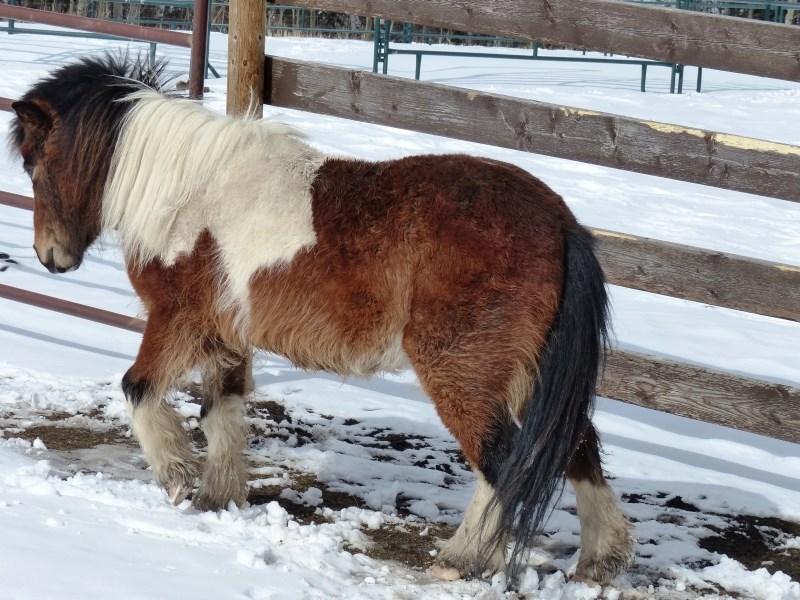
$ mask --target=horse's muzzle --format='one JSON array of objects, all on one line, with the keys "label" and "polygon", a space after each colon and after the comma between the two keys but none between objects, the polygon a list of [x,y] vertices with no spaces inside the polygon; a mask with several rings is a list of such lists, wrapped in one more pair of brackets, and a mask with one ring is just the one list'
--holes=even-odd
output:
[{"label": "horse's muzzle", "polygon": [[44,251],[42,251],[34,245],[34,248],[40,261],[50,273],[64,273],[76,270],[80,264],[80,259],[76,259],[72,254],[65,252],[58,247],[50,246]]}]

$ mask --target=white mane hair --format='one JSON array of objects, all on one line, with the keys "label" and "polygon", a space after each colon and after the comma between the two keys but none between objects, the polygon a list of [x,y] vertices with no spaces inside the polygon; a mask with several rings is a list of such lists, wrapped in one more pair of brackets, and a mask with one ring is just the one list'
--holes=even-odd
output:
[{"label": "white mane hair", "polygon": [[196,102],[166,98],[157,92],[144,89],[124,98],[133,105],[125,118],[113,156],[102,202],[103,229],[116,230],[126,259],[139,268],[155,258],[170,266],[179,256],[191,252],[200,233],[207,228],[219,246],[224,288],[220,292],[220,309],[236,307],[242,320],[248,315],[249,279],[259,268],[288,263],[302,249],[316,243],[312,220],[311,185],[324,156],[300,140],[302,136],[284,124],[215,115]]}]

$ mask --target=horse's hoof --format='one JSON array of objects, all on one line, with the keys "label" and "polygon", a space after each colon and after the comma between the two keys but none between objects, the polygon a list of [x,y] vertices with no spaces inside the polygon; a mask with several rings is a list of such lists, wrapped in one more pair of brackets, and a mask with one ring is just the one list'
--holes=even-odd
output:
[{"label": "horse's hoof", "polygon": [[448,567],[440,564],[435,564],[429,568],[429,574],[434,577],[446,581],[455,581],[462,578],[461,572],[457,569],[452,567]]},{"label": "horse's hoof", "polygon": [[227,503],[223,503],[220,499],[203,493],[203,489],[202,488],[193,496],[191,506],[197,510],[205,512],[208,511],[214,512],[226,508]]},{"label": "horse's hoof", "polygon": [[590,558],[582,556],[578,562],[575,575],[573,577],[573,581],[582,581],[590,586],[595,581],[599,586],[608,583],[621,573],[629,569],[633,562],[635,553],[635,541],[627,528],[619,529],[616,536],[617,543],[612,545],[612,550],[601,555]]},{"label": "horse's hoof", "polygon": [[195,461],[190,459],[180,463],[171,463],[168,467],[156,472],[156,481],[166,492],[171,502],[176,505],[183,501],[191,492],[195,484],[197,471]]},{"label": "horse's hoof", "polygon": [[167,489],[168,496],[173,505],[178,505],[188,496],[192,489],[191,485],[188,486],[186,485],[177,484]]},{"label": "horse's hoof", "polygon": [[243,493],[233,493],[229,491],[225,493],[218,492],[214,494],[206,492],[207,488],[201,485],[200,490],[192,497],[192,507],[201,511],[216,511],[226,509],[232,501],[238,507],[243,506],[246,500],[246,487]]}]

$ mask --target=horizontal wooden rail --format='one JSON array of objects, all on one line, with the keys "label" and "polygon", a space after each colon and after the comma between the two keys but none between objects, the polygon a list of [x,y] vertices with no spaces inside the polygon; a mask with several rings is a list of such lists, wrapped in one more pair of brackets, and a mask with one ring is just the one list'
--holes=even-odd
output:
[{"label": "horizontal wooden rail", "polygon": [[280,4],[305,7],[377,17],[405,22],[579,48],[795,81],[800,81],[800,28],[751,20],[622,2],[603,0],[450,0],[280,0]]},{"label": "horizontal wooden rail", "polygon": [[31,305],[68,315],[140,333],[144,330],[144,321],[136,318],[48,296],[2,284],[0,284],[0,297],[14,301]]},{"label": "horizontal wooden rail", "polygon": [[430,83],[275,57],[265,60],[271,76],[266,78],[265,98],[273,105],[390,126],[546,155],[794,201],[800,201],[800,147],[673,125],[636,119]]},{"label": "horizontal wooden rail", "polygon": [[800,389],[783,385],[768,383],[634,352],[617,350],[608,357],[604,375],[599,383],[598,395],[657,410],[800,444]]},{"label": "horizontal wooden rail", "polygon": [[625,287],[772,317],[800,321],[800,267],[792,266],[619,233],[601,230],[593,230],[597,240],[599,255],[608,283]]},{"label": "horizontal wooden rail", "polygon": [[7,98],[1,97],[0,98],[0,110],[7,111],[12,111],[11,105],[14,101],[15,100]]},{"label": "horizontal wooden rail", "polygon": [[191,47],[191,34],[179,32],[91,18],[57,13],[50,11],[34,9],[4,4],[0,4],[0,18],[4,18],[38,23],[104,34],[122,38],[161,43],[184,47]]}]

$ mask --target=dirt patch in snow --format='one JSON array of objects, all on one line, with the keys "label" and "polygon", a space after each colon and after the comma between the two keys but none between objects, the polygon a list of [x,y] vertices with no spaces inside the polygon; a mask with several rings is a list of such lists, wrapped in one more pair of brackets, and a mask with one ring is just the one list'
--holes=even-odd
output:
[{"label": "dirt patch in snow", "polygon": [[[103,431],[87,428],[49,424],[29,427],[13,435],[31,442],[39,438],[49,450],[58,452],[88,449],[101,445],[126,444],[133,446],[135,442],[125,436],[125,430],[118,428],[114,428]],[[53,421],[52,416],[48,420]]]},{"label": "dirt patch in snow", "polygon": [[[368,556],[377,560],[396,561],[408,567],[420,570],[427,569],[433,562],[436,551],[440,543],[450,538],[455,531],[454,527],[422,521],[402,525],[386,524],[376,529],[364,529],[364,533],[371,541],[364,552]],[[248,501],[252,504],[264,504],[277,500],[284,509],[300,523],[321,523],[329,520],[315,507],[296,503],[280,496],[287,486],[278,485],[251,489],[248,495]],[[318,481],[314,475],[306,473],[292,473],[290,488],[301,494],[312,488],[320,489],[322,496],[321,506],[336,511],[352,507],[361,507],[365,504],[362,499],[345,493],[333,491]]]},{"label": "dirt patch in snow", "polygon": [[420,570],[425,570],[433,564],[435,554],[441,542],[450,538],[456,529],[445,525],[426,523],[422,525],[386,526],[379,529],[364,531],[373,543],[365,553],[374,559],[399,562],[408,567]]},{"label": "dirt patch in snow", "polygon": [[699,545],[706,550],[723,554],[740,562],[751,569],[765,568],[772,574],[781,571],[800,583],[800,549],[786,547],[786,541],[800,536],[800,523],[794,523],[772,517],[759,517],[744,515],[737,515],[730,522],[729,527],[717,531],[718,535],[706,537],[699,541]]}]

